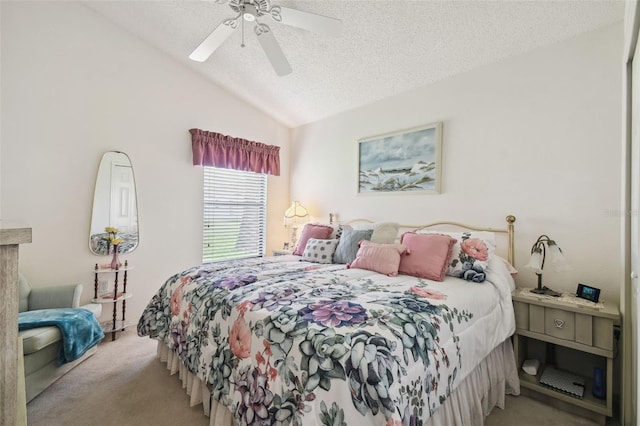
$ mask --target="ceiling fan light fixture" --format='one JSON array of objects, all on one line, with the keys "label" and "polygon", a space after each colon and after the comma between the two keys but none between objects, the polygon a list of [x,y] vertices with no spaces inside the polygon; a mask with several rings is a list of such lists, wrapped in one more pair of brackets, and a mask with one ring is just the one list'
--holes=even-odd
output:
[{"label": "ceiling fan light fixture", "polygon": [[254,5],[250,4],[244,4],[243,6],[243,10],[242,15],[244,20],[250,22],[254,22],[256,19],[258,12],[258,11]]},{"label": "ceiling fan light fixture", "polygon": [[273,33],[267,25],[259,22],[258,18],[268,15],[276,22],[314,32],[323,35],[335,35],[341,31],[342,22],[337,19],[289,8],[277,6],[271,7],[269,0],[213,0],[219,4],[227,3],[235,13],[235,17],[225,20],[214,29],[188,57],[195,61],[204,62],[231,34],[239,25],[242,29],[242,40],[241,47],[244,47],[244,21],[255,22],[254,32],[268,59],[271,63],[278,76],[285,76],[293,71]]}]

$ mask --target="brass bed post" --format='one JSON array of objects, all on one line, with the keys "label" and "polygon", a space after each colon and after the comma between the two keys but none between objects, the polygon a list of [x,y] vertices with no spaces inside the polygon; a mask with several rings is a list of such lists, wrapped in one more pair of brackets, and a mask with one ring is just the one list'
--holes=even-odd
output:
[{"label": "brass bed post", "polygon": [[508,241],[508,260],[511,265],[515,266],[514,261],[515,263],[514,242],[514,222],[516,221],[516,217],[513,215],[508,215],[506,218],[507,223]]}]

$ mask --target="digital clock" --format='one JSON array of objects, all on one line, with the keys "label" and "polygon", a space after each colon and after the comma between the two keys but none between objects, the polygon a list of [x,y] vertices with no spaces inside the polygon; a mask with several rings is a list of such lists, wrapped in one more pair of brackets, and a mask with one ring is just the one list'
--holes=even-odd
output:
[{"label": "digital clock", "polygon": [[576,296],[596,303],[598,302],[600,293],[600,289],[583,284],[579,283],[578,286]]}]

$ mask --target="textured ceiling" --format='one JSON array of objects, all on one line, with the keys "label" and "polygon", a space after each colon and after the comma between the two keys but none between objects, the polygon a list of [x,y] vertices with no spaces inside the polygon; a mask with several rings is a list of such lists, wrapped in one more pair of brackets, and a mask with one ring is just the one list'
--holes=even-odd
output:
[{"label": "textured ceiling", "polygon": [[344,23],[341,35],[333,38],[325,37],[300,29],[273,22],[269,16],[262,18],[272,29],[293,69],[292,73],[281,78],[276,75],[250,28],[245,26],[245,48],[241,47],[241,30],[236,30],[204,64],[188,60],[189,53],[224,19],[235,16],[229,6],[209,1],[145,1],[112,0],[84,2],[88,7],[285,124],[290,127],[296,127],[458,74],[508,57],[622,20],[624,13],[624,2],[620,0],[457,1],[351,0],[271,0],[273,4],[341,19]]}]

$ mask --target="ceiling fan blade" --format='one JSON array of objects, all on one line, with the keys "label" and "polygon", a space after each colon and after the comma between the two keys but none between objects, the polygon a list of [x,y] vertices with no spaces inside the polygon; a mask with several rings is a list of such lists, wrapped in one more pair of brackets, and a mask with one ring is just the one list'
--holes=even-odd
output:
[{"label": "ceiling fan blade", "polygon": [[211,55],[231,34],[236,29],[235,21],[229,20],[221,23],[211,32],[189,56],[189,58],[195,61],[202,62],[206,61]]},{"label": "ceiling fan blade", "polygon": [[280,7],[281,22],[287,25],[293,26],[327,36],[337,36],[341,32],[342,26],[342,21],[338,19],[312,13],[284,7]]},{"label": "ceiling fan blade", "polygon": [[270,28],[265,24],[261,24],[256,27],[256,34],[259,42],[264,50],[267,57],[271,63],[277,75],[282,76],[292,73],[292,69],[281,48],[274,36]]}]

